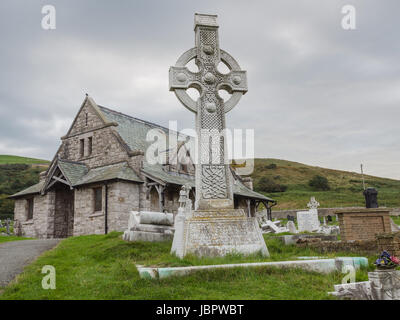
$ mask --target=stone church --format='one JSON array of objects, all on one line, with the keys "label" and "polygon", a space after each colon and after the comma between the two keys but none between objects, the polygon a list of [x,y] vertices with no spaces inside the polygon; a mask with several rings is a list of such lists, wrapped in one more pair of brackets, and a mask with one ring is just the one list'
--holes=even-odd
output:
[{"label": "stone church", "polygon": [[[99,105],[87,95],[66,136],[61,137],[62,142],[48,169],[41,174],[39,183],[10,196],[15,200],[15,212],[14,216],[16,233],[26,236],[40,238],[61,238],[78,235],[95,234],[105,234],[111,231],[122,231],[126,229],[130,211],[152,211],[176,213],[179,206],[178,199],[181,185],[195,186],[194,175],[195,171],[193,163],[183,164],[176,161],[165,164],[151,164],[146,161],[145,152],[150,143],[146,141],[147,132],[152,129],[161,130],[168,136],[169,129],[129,116]],[[232,168],[234,187],[234,202],[236,208],[244,208],[249,216],[254,215],[257,207],[261,202],[267,207],[273,200],[253,191],[251,178],[241,178]],[[195,194],[193,188],[190,196],[194,202]]]}]

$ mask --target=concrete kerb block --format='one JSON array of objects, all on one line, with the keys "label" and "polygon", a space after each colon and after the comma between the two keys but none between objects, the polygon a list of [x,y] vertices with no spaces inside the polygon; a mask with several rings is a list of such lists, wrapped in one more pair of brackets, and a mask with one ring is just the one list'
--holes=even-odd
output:
[{"label": "concrete kerb block", "polygon": [[267,262],[233,264],[197,266],[185,267],[176,267],[154,268],[137,266],[138,271],[141,278],[150,279],[148,278],[159,279],[166,278],[172,276],[184,276],[196,271],[234,268],[239,267],[266,267],[289,268],[299,268],[304,270],[325,273],[337,271],[341,272],[344,265],[350,265],[357,269],[358,269],[362,266],[368,266],[368,259],[364,257],[340,257],[335,259],[323,259],[303,260],[289,261]]}]

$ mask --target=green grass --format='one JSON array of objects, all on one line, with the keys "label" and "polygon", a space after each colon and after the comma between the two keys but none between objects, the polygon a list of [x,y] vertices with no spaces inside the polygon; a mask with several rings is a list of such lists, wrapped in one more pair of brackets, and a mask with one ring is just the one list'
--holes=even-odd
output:
[{"label": "green grass", "polygon": [[[274,210],[298,209],[305,208],[311,196],[315,196],[322,208],[364,206],[364,201],[361,174],[351,172],[322,168],[284,160],[274,159],[255,159],[255,168],[252,177],[254,180],[255,191],[261,192],[257,188],[258,182],[263,176],[274,182],[288,187],[286,192],[262,193],[278,201],[278,205],[273,208]],[[365,175],[365,183],[367,187],[375,187],[378,191],[378,202],[381,207],[400,207],[400,181],[396,180]],[[308,181],[315,175],[321,175],[328,179],[331,190],[327,191],[315,191],[308,185]],[[276,164],[275,168],[271,167],[271,164]]]},{"label": "green grass", "polygon": [[38,159],[32,158],[23,157],[11,155],[0,155],[0,164],[47,164],[51,163],[47,160]]},{"label": "green grass", "polygon": [[[95,235],[74,237],[64,240],[54,249],[43,254],[20,275],[15,282],[6,287],[0,299],[163,299],[322,299],[334,299],[326,294],[333,289],[333,285],[340,283],[343,275],[337,272],[326,275],[297,269],[283,270],[269,267],[243,268],[197,272],[185,277],[175,277],[159,280],[140,279],[135,264],[159,265],[184,265],[218,263],[244,262],[249,259],[241,256],[231,256],[226,258],[204,259],[189,257],[182,261],[169,255],[171,242],[150,243],[140,242],[125,242],[121,240],[121,233],[114,232],[107,235]],[[271,260],[280,260],[303,256],[320,255],[308,249],[282,245],[277,239],[267,236],[266,240],[271,256]],[[43,290],[40,284],[44,276],[41,272],[43,265],[53,265],[56,269],[56,290]],[[367,268],[357,271],[357,281],[367,280]],[[252,256],[251,261],[267,260],[258,256]],[[371,264],[376,257],[370,257]]]},{"label": "green grass", "polygon": [[27,240],[32,240],[33,238],[22,237],[12,236],[0,236],[0,243],[8,242],[12,241]]}]

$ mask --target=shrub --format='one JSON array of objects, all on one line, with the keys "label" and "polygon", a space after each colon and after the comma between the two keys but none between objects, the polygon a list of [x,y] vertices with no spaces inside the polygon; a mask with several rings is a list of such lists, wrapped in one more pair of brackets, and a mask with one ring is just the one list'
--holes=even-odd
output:
[{"label": "shrub", "polygon": [[278,166],[274,163],[272,163],[270,164],[265,166],[266,169],[276,169],[277,167]]},{"label": "shrub", "polygon": [[256,189],[257,191],[270,192],[284,192],[287,190],[287,186],[279,184],[265,177],[262,177],[258,182],[256,185]]},{"label": "shrub", "polygon": [[319,175],[315,175],[309,182],[308,185],[317,191],[325,191],[330,190],[330,188],[329,183],[327,178]]}]

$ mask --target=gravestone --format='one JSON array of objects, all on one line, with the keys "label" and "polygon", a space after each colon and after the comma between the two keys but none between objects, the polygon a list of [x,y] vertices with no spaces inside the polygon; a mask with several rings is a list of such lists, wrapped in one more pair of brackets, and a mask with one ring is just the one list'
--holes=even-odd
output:
[{"label": "gravestone", "polygon": [[[255,217],[248,217],[243,209],[234,209],[233,196],[233,183],[226,151],[226,140],[222,135],[225,127],[225,113],[229,112],[239,101],[243,94],[247,93],[247,83],[246,72],[241,70],[235,59],[228,53],[219,47],[217,15],[195,14],[194,24],[195,38],[195,47],[185,52],[178,60],[175,66],[171,67],[169,71],[170,90],[175,92],[178,99],[186,108],[195,113],[198,151],[195,168],[196,192],[195,210],[190,217],[185,217],[184,230],[184,243],[181,252],[176,252],[177,256],[182,257],[191,252],[199,256],[220,256],[235,252],[249,254],[261,251],[265,255],[269,255],[262,234]],[[185,90],[193,87],[199,89],[201,94],[197,101],[191,99]],[[219,89],[225,89],[233,95],[226,103],[218,94]],[[194,59],[199,69],[197,73],[189,71],[185,65]],[[216,69],[221,60],[231,71],[227,74],[222,74]]]},{"label": "gravestone", "polygon": [[10,235],[10,224],[11,220],[8,218],[7,217],[6,224],[6,231],[7,235]]},{"label": "gravestone", "polygon": [[318,216],[318,209],[319,204],[315,199],[315,197],[311,197],[310,201],[307,206],[308,206],[309,210],[307,211],[303,211],[297,212],[297,216],[298,228],[299,232],[307,231],[310,232],[318,230],[320,226],[320,222]]},{"label": "gravestone", "polygon": [[298,232],[295,225],[293,221],[290,220],[290,222],[289,220],[286,226],[288,229],[290,233],[296,233]]},{"label": "gravestone", "polygon": [[173,225],[173,213],[150,212],[142,211],[143,212],[131,211],[130,214],[128,224],[128,228],[123,235],[123,239],[127,241],[145,241],[150,242],[170,240],[172,239],[174,230]]},{"label": "gravestone", "polygon": [[327,219],[328,223],[333,221],[331,216],[329,215],[328,214]]}]

